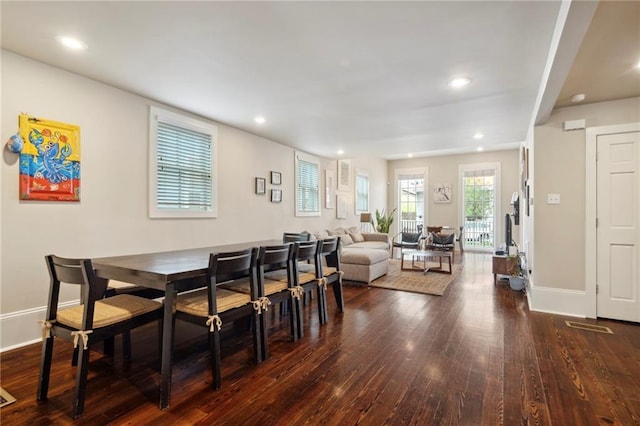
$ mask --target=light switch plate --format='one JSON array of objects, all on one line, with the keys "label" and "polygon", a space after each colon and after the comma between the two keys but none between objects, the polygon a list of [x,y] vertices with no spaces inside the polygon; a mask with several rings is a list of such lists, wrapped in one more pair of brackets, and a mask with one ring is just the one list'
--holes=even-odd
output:
[{"label": "light switch plate", "polygon": [[547,204],[560,204],[560,194],[548,194],[547,197]]}]

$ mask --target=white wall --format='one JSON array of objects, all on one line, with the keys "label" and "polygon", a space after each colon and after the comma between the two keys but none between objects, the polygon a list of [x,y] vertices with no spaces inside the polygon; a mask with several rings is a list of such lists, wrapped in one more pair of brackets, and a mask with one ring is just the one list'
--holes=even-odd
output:
[{"label": "white wall", "polygon": [[[49,283],[43,256],[51,253],[71,257],[94,257],[208,246],[233,242],[278,238],[283,231],[317,230],[340,226],[360,225],[351,205],[347,220],[336,220],[334,210],[322,209],[322,217],[300,218],[294,217],[294,149],[218,123],[219,150],[219,206],[217,219],[149,219],[147,204],[148,105],[162,105],[136,95],[60,70],[3,50],[1,59],[2,81],[1,137],[3,141],[16,132],[18,115],[24,112],[38,117],[80,125],[81,131],[81,201],[76,203],[20,201],[18,197],[18,156],[4,151],[0,176],[2,189],[0,214],[1,226],[0,325],[2,329],[0,348],[6,349],[38,338],[40,329],[34,319],[43,318]],[[372,208],[383,208],[386,202],[386,161],[377,159],[352,159],[352,166],[368,170],[370,176]],[[254,195],[254,177],[261,176],[267,178],[270,170],[282,172],[283,202],[278,204],[270,203],[268,196]],[[336,169],[336,161],[322,158],[322,168]],[[62,301],[76,300],[78,295],[65,293]],[[353,204],[353,180],[349,198]]]},{"label": "white wall", "polygon": [[[511,150],[479,152],[468,154],[428,157],[389,161],[389,172],[390,182],[388,191],[389,197],[387,209],[395,208],[397,194],[394,179],[396,170],[403,169],[428,169],[428,188],[426,188],[428,199],[426,210],[427,225],[445,225],[457,227],[461,225],[460,221],[459,166],[483,163],[499,163],[501,172],[500,193],[500,204],[498,208],[498,231],[497,242],[503,242],[504,214],[513,212],[510,202],[512,193],[518,191],[520,187],[519,162],[519,152],[516,148]],[[452,202],[445,204],[437,204],[433,202],[432,192],[434,184],[452,184]],[[514,239],[519,244],[519,226],[513,226]],[[520,209],[521,219],[525,209]]]},{"label": "white wall", "polygon": [[[533,145],[535,152],[534,163],[535,212],[533,234],[535,243],[534,252],[535,262],[531,279],[533,284],[530,295],[530,306],[536,310],[586,316],[585,285],[585,130],[563,131],[563,122],[568,120],[585,119],[587,127],[640,122],[640,98],[629,98],[620,100],[561,108],[554,111],[545,124],[535,127]],[[561,195],[560,205],[549,205],[546,201],[549,193]]]}]

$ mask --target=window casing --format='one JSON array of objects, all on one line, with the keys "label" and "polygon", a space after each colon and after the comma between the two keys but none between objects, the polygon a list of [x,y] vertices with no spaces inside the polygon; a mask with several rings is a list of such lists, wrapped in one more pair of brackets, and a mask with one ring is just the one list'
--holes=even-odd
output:
[{"label": "window casing", "polygon": [[214,125],[155,107],[151,107],[150,111],[149,214],[151,218],[176,218],[217,217],[217,129]]},{"label": "window casing", "polygon": [[365,212],[369,212],[369,180],[368,173],[363,170],[356,170],[355,185],[355,214],[357,215]]},{"label": "window casing", "polygon": [[296,211],[295,216],[321,216],[320,205],[320,189],[319,184],[320,168],[320,164],[317,158],[301,152],[295,152],[295,171],[296,193],[295,201]]}]

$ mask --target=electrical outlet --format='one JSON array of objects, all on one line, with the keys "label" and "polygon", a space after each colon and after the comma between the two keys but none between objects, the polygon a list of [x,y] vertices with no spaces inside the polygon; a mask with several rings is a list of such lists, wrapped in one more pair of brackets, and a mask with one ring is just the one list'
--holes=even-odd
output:
[{"label": "electrical outlet", "polygon": [[547,204],[560,204],[560,194],[548,194],[547,197]]}]

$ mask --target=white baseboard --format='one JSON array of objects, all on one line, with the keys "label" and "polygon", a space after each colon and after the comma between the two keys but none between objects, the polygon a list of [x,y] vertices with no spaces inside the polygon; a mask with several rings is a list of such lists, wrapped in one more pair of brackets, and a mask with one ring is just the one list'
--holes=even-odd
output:
[{"label": "white baseboard", "polygon": [[[0,353],[42,341],[42,326],[38,321],[44,320],[46,313],[46,306],[20,311],[0,315]],[[80,303],[78,299],[73,301],[65,302],[59,304],[59,309],[76,306]]]},{"label": "white baseboard", "polygon": [[530,310],[534,311],[575,317],[586,318],[586,295],[585,291],[570,290],[548,287],[536,286],[534,282],[530,280],[527,290],[528,294],[527,298]]}]

